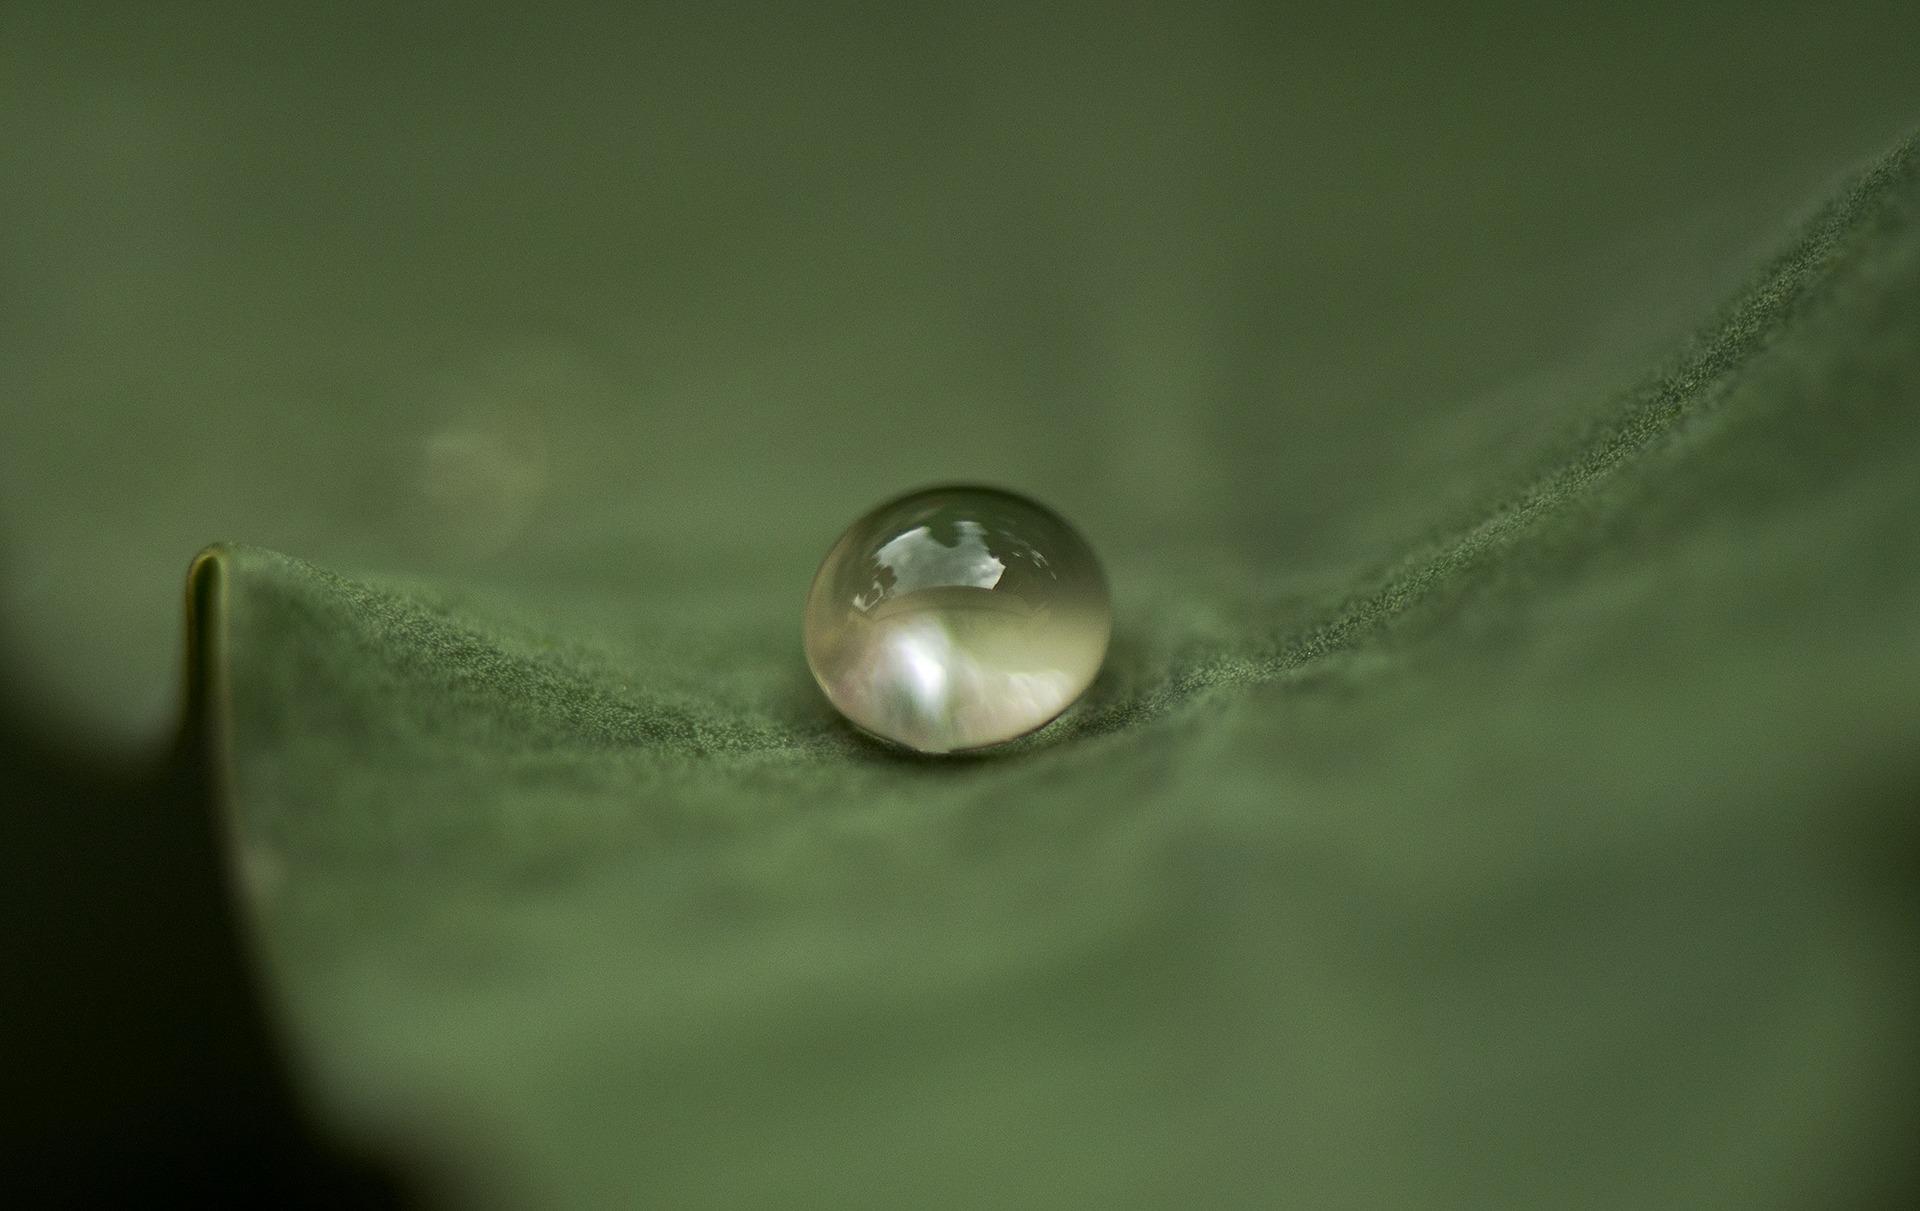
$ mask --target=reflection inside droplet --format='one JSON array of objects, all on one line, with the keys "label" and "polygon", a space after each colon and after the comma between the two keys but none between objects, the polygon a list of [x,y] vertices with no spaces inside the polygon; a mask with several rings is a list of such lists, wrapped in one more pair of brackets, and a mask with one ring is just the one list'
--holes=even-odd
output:
[{"label": "reflection inside droplet", "polygon": [[1111,627],[1105,581],[1087,545],[1065,521],[1030,500],[990,489],[948,488],[922,492],[885,504],[852,525],[829,553],[815,579],[807,608],[806,645],[809,664],[830,701],[853,722],[875,735],[922,751],[943,752],[995,744],[1043,726],[1079,697],[1098,671]]}]

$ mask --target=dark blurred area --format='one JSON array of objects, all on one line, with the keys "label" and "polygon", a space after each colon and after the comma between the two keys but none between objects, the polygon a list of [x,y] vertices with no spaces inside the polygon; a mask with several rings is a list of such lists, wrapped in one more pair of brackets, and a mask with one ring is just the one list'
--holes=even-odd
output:
[{"label": "dark blurred area", "polygon": [[1114,557],[1190,566],[1197,586],[1222,563],[1288,564],[1309,584],[1372,565],[1560,434],[1567,401],[1603,399],[1699,321],[1843,174],[1905,133],[1920,113],[1915,5],[1644,4],[1546,17],[1537,6],[986,5],[152,5],[17,2],[0,4],[0,889],[6,900],[2,1134],[9,1167],[35,1192],[67,1202],[171,1190],[334,1205],[396,1201],[405,1185],[312,1132],[254,971],[221,845],[199,722],[182,705],[179,586],[189,558],[208,542],[237,538],[339,566],[522,583],[656,565],[661,582],[696,584],[733,560],[802,585],[819,552],[791,548],[782,525],[831,534],[855,497],[952,478],[1037,485]]},{"label": "dark blurred area", "polygon": [[273,1205],[394,1205],[400,1187],[362,1158],[348,1157],[317,1136],[293,1095],[283,1055],[274,1041],[220,841],[202,723],[189,719],[177,747],[156,761],[99,753],[46,733],[39,722],[0,702],[0,803],[0,936],[5,938],[6,978],[0,985],[0,1013],[9,1052],[0,1104],[1,1180],[15,1205],[116,1205],[147,1202],[160,1191],[194,1202],[230,1199]]}]

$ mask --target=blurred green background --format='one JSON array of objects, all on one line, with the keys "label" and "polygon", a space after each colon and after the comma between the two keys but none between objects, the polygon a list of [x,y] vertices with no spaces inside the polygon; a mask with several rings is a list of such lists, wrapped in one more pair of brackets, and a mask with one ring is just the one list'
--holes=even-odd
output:
[{"label": "blurred green background", "polygon": [[1247,558],[1334,577],[1383,557],[1483,484],[1524,465],[1577,401],[1614,391],[1722,298],[1844,171],[1892,143],[1920,111],[1913,5],[1649,4],[1554,14],[1530,6],[1056,5],[130,5],[0,4],[0,607],[22,670],[13,693],[92,735],[151,739],[172,715],[180,571],[213,539],[251,541],[328,563],[484,577],[658,566],[678,584],[739,555],[778,566],[798,586],[839,525],[883,495],[926,480],[983,479],[1034,491],[1086,527],[1102,549],[1197,565]]},{"label": "blurred green background", "polygon": [[[313,1138],[346,1139],[455,1202],[740,1204],[804,1191],[823,1202],[1215,1203],[1856,1206],[1911,1188],[1912,874],[1916,641],[1915,191],[1894,192],[1771,342],[1676,386],[1683,422],[1594,483],[1552,481],[1826,199],[1920,123],[1915,5],[1646,4],[1546,15],[1533,6],[1016,5],[152,6],[0,3],[0,765],[12,769],[11,918],[39,976],[16,983],[42,1068],[21,1119],[90,1153],[136,1135],[158,1165],[191,1134],[302,1173]],[[903,763],[849,739],[805,684],[797,635],[807,577],[839,527],[884,496],[933,480],[986,480],[1035,494],[1076,522],[1109,564],[1119,608],[1115,657],[1084,712],[1002,760]],[[180,720],[181,576],[195,550],[238,540],[201,620],[233,624],[231,743],[149,778]],[[1489,538],[1475,523],[1536,476],[1559,484],[1550,508]]]}]

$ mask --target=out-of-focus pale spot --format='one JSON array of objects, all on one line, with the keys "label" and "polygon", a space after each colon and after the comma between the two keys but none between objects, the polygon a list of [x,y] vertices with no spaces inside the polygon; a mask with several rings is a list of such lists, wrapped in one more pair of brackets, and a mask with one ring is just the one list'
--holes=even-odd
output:
[{"label": "out-of-focus pale spot", "polygon": [[500,424],[494,427],[452,427],[430,434],[422,444],[421,487],[432,527],[440,539],[454,543],[465,555],[494,555],[524,532],[546,483],[546,458],[537,431]]},{"label": "out-of-focus pale spot", "polygon": [[605,396],[604,382],[583,357],[565,346],[541,341],[512,342],[434,377],[424,388],[428,414],[439,418],[417,441],[414,484],[419,542],[433,550],[471,559],[499,554],[527,535],[551,486],[557,424],[598,408]]}]

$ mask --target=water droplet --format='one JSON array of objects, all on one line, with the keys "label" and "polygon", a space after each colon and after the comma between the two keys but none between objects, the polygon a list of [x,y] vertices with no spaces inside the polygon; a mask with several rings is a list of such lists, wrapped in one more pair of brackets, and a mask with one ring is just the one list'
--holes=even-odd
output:
[{"label": "water droplet", "polygon": [[805,611],[805,649],[812,674],[835,707],[855,725],[883,739],[923,752],[950,752],[997,744],[1035,730],[1055,718],[1087,689],[1104,658],[1111,628],[1111,603],[1101,568],[1083,538],[1062,518],[1030,499],[995,489],[955,486],[923,490],[885,503],[854,522],[835,543],[816,573]]}]

